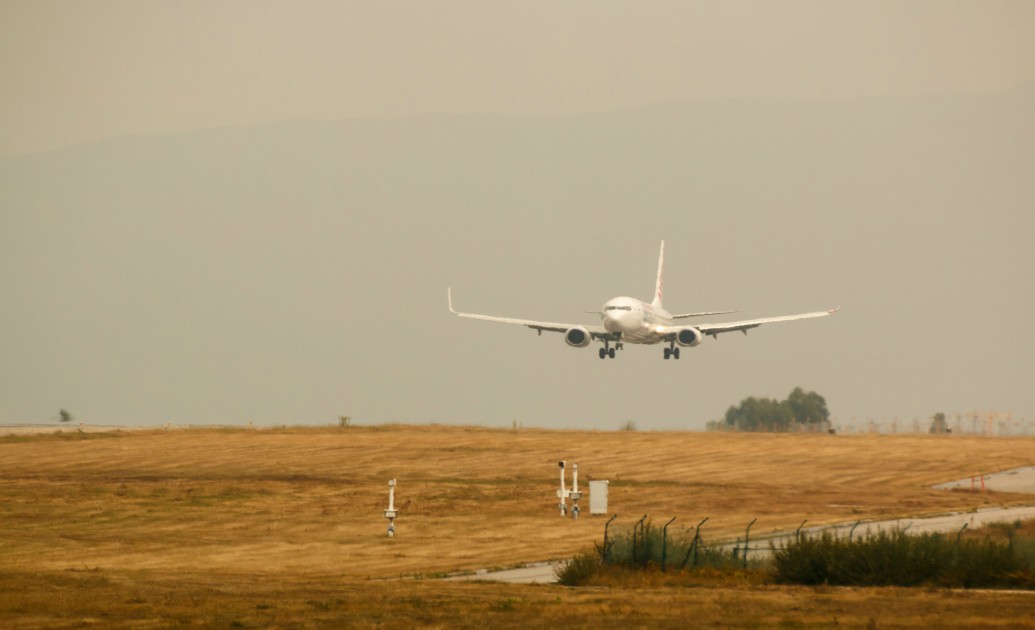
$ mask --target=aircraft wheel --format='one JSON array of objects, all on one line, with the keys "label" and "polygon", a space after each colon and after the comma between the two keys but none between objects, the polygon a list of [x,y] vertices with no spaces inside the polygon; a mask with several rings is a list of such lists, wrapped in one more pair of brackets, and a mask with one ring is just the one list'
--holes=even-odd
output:
[{"label": "aircraft wheel", "polygon": [[608,351],[608,356],[612,359],[614,359],[616,354],[615,348],[610,348]]},{"label": "aircraft wheel", "polygon": [[673,357],[677,360],[680,359],[680,349],[676,348],[672,350]]},{"label": "aircraft wheel", "polygon": [[664,359],[666,360],[670,359],[671,354],[671,350],[669,348],[665,348],[663,353],[664,355]]},{"label": "aircraft wheel", "polygon": [[606,351],[604,348],[600,348],[598,354],[600,359],[604,359],[606,355]]}]

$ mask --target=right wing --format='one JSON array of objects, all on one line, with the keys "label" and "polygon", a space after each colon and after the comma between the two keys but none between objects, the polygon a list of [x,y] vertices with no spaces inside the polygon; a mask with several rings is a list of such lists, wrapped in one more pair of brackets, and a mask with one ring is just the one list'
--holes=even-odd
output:
[{"label": "right wing", "polygon": [[740,331],[746,334],[747,330],[769,323],[784,322],[828,316],[833,314],[840,310],[840,306],[833,309],[822,311],[792,315],[764,318],[717,324],[704,324],[694,327],[703,334],[714,337],[718,334],[729,332]]},{"label": "right wing", "polygon": [[733,310],[729,310],[725,311],[715,311],[692,313],[672,315],[671,318],[676,319],[691,318],[704,316],[719,315],[734,313],[739,311]]},{"label": "right wing", "polygon": [[501,323],[521,325],[537,330],[540,334],[544,331],[557,332],[563,333],[572,328],[583,328],[587,330],[593,339],[610,338],[614,336],[601,325],[572,324],[529,320],[459,312],[454,309],[451,298],[451,287],[446,290],[450,312],[460,317]]}]

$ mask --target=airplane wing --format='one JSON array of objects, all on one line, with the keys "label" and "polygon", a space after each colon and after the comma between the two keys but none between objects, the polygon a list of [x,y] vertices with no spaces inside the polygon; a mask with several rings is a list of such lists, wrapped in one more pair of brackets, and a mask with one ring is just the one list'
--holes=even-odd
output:
[{"label": "airplane wing", "polygon": [[691,318],[705,316],[728,314],[737,312],[739,311],[733,310],[729,310],[725,311],[714,311],[684,314],[672,315],[672,319],[676,319]]},{"label": "airplane wing", "polygon": [[840,308],[840,306],[833,309],[823,311],[765,318],[717,324],[704,324],[694,327],[703,334],[714,337],[719,334],[729,332],[740,331],[746,334],[747,330],[760,326],[764,324],[815,318],[831,315],[837,312]]},{"label": "airplane wing", "polygon": [[450,312],[460,317],[501,323],[521,325],[537,330],[540,334],[544,331],[564,333],[572,328],[585,328],[594,339],[606,338],[613,339],[613,334],[608,331],[601,325],[572,324],[531,320],[458,312],[453,308],[450,288],[447,293]]}]

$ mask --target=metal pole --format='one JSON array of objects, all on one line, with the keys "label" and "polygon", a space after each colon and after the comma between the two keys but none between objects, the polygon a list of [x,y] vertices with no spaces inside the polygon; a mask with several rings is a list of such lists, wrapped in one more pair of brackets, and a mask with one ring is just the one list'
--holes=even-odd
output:
[{"label": "metal pole", "polygon": [[670,521],[665,524],[663,528],[663,543],[661,565],[661,569],[664,573],[666,570],[667,546],[667,529],[670,524],[676,520],[676,517],[673,517]]},{"label": "metal pole", "polygon": [[558,491],[559,499],[559,510],[562,517],[567,514],[567,509],[566,500],[567,494],[565,488],[565,461],[562,460],[558,462],[560,473],[560,490]]},{"label": "metal pole", "polygon": [[647,517],[646,513],[634,527],[633,536],[632,542],[633,542],[632,555],[632,559],[634,566],[637,562],[637,553],[636,555],[637,548],[636,541],[637,535],[637,531]]},{"label": "metal pole", "polygon": [[696,568],[698,564],[698,550],[701,544],[701,540],[699,534],[700,527],[711,517],[707,517],[700,522],[695,531],[695,536],[693,550],[693,566]]},{"label": "metal pole", "polygon": [[573,487],[571,492],[572,502],[572,518],[577,520],[579,516],[579,508],[578,503],[580,496],[578,488],[578,464],[574,463],[572,468],[573,472]]},{"label": "metal pole", "polygon": [[397,512],[394,506],[394,492],[396,481],[394,478],[388,481],[390,490],[389,497],[389,506],[384,512],[385,517],[389,520],[387,534],[388,538],[394,538],[395,533],[394,520],[397,516]]},{"label": "metal pole", "polygon": [[800,542],[800,531],[807,521],[807,519],[805,519],[797,529],[795,534],[796,538],[796,542]]},{"label": "metal pole", "polygon": [[692,553],[693,554],[694,562],[692,566],[697,567],[697,554],[696,552],[699,539],[699,531],[701,527],[710,517],[705,517],[698,525],[695,530],[695,535],[690,548],[687,553],[681,566],[682,569],[686,564]]},{"label": "metal pole", "polygon": [[749,533],[752,526],[757,520],[757,517],[748,524],[745,535],[745,544],[743,558],[743,566],[746,570],[747,566],[749,545]]},{"label": "metal pole", "polygon": [[851,542],[853,537],[854,531],[859,525],[862,521],[860,520],[855,523],[850,530],[849,538],[849,542]]},{"label": "metal pole", "polygon": [[964,530],[968,527],[969,523],[964,523],[963,527],[960,529],[957,535],[957,540],[956,542],[958,546],[960,542],[960,539]]},{"label": "metal pole", "polygon": [[611,525],[611,521],[618,518],[618,514],[616,514],[607,520],[608,522],[603,523],[603,549],[600,555],[600,560],[602,560],[604,564],[608,564],[608,529]]}]

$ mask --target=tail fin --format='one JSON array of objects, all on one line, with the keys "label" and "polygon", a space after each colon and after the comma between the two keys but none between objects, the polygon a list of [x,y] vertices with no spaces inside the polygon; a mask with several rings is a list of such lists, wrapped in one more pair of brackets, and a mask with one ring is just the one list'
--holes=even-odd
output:
[{"label": "tail fin", "polygon": [[662,239],[659,259],[655,294],[651,305],[656,308],[662,308],[663,288],[663,277],[664,255],[664,242]]}]

